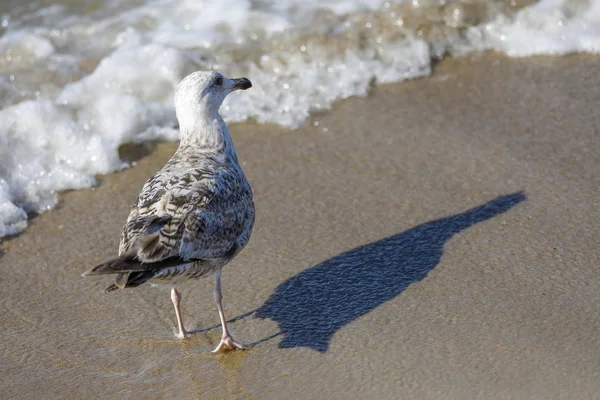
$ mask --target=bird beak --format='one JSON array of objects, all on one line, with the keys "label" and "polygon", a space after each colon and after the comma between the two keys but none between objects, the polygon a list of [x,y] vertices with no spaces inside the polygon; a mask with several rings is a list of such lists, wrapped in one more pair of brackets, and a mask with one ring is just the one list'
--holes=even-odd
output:
[{"label": "bird beak", "polygon": [[242,78],[232,79],[233,83],[232,90],[237,90],[242,89],[240,90],[245,90],[252,87],[252,84],[250,80],[244,77],[245,78]]}]

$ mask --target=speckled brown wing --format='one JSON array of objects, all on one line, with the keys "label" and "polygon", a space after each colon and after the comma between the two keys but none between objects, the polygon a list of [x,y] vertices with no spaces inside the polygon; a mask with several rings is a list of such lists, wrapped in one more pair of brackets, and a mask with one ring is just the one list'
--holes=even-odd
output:
[{"label": "speckled brown wing", "polygon": [[[205,207],[208,199],[197,192],[192,196],[173,189],[164,194],[157,203],[140,206],[134,206],[126,223],[123,228],[119,254],[120,258],[134,258],[144,263],[153,263],[174,256],[181,257],[180,250],[180,245],[185,227],[185,221],[189,219],[189,215],[196,214]],[[200,197],[192,202],[191,197]]]},{"label": "speckled brown wing", "polygon": [[[216,174],[200,169],[181,174],[178,180],[171,179],[167,182],[161,182],[156,176],[147,182],[140,196],[138,204],[134,206],[123,229],[119,254],[121,258],[134,258],[144,263],[155,263],[166,258],[177,257],[184,259],[219,259],[229,255],[239,236],[247,226],[246,222],[253,211],[252,197],[249,186],[237,170],[221,167]],[[154,191],[154,187],[161,188]]]},{"label": "speckled brown wing", "polygon": [[226,201],[220,200],[218,195],[202,209],[197,209],[189,213],[184,223],[185,228],[179,252],[192,258],[216,260],[221,259],[228,259],[232,257],[232,252],[236,253],[235,248],[244,246],[247,240],[240,240],[243,234],[254,221],[254,209],[250,192],[244,188],[241,188]]}]

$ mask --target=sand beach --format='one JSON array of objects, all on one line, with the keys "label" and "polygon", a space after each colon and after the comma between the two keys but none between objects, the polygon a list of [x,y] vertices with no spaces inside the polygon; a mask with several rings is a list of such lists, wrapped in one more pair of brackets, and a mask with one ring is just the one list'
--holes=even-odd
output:
[{"label": "sand beach", "polygon": [[466,58],[448,58],[435,65],[432,76],[398,84],[376,85],[367,97],[338,101],[331,110],[315,113],[298,129],[248,122],[231,126],[232,135],[255,196],[257,220],[249,246],[223,272],[224,303],[234,337],[253,349],[215,356],[209,352],[219,338],[218,316],[211,295],[213,279],[193,282],[183,288],[183,311],[196,335],[185,342],[174,339],[175,316],[166,290],[147,287],[107,294],[102,291],[109,279],[81,278],[82,271],[116,254],[121,226],[142,184],[171,157],[177,143],[148,144],[121,150],[137,164],[130,169],[101,177],[98,188],[63,193],[58,207],[32,219],[26,232],[1,242],[0,329],[0,390],[3,398],[276,399],[287,398],[557,399],[598,398],[600,391],[600,278],[599,203],[600,57],[587,55],[514,59],[491,52]]}]

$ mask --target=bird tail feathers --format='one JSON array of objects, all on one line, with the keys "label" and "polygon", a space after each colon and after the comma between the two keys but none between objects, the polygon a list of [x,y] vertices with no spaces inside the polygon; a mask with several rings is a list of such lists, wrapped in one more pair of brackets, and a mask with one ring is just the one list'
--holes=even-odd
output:
[{"label": "bird tail feathers", "polygon": [[203,260],[197,259],[191,259],[185,260],[179,257],[170,257],[157,262],[143,263],[134,259],[116,258],[100,264],[93,268],[83,273],[82,276],[113,274],[119,274],[119,276],[129,273],[140,272],[156,271],[162,268],[172,267],[192,262],[198,262]]},{"label": "bird tail feathers", "polygon": [[148,270],[145,266],[139,262],[131,259],[116,258],[100,264],[89,270],[83,273],[82,276],[113,274],[126,272],[143,271]]}]

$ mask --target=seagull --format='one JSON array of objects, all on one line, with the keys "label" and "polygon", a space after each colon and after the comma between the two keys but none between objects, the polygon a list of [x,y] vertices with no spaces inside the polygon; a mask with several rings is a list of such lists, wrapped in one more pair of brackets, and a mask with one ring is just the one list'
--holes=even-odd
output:
[{"label": "seagull", "polygon": [[132,207],[122,231],[118,257],[98,265],[82,275],[117,274],[115,283],[106,288],[107,292],[133,287],[146,283],[171,285],[171,299],[174,306],[178,325],[177,337],[183,339],[191,335],[184,327],[180,306],[181,294],[174,286],[184,280],[195,279],[214,273],[215,279],[214,298],[219,314],[222,327],[222,339],[213,352],[247,348],[234,340],[228,331],[222,304],[221,269],[237,255],[248,243],[254,223],[255,212],[251,188],[240,165],[228,128],[218,111],[225,97],[233,91],[253,87],[247,78],[230,79],[215,71],[196,71],[185,77],[177,87],[174,98],[174,105],[180,131],[180,146],[165,166],[144,184],[136,203]]}]

